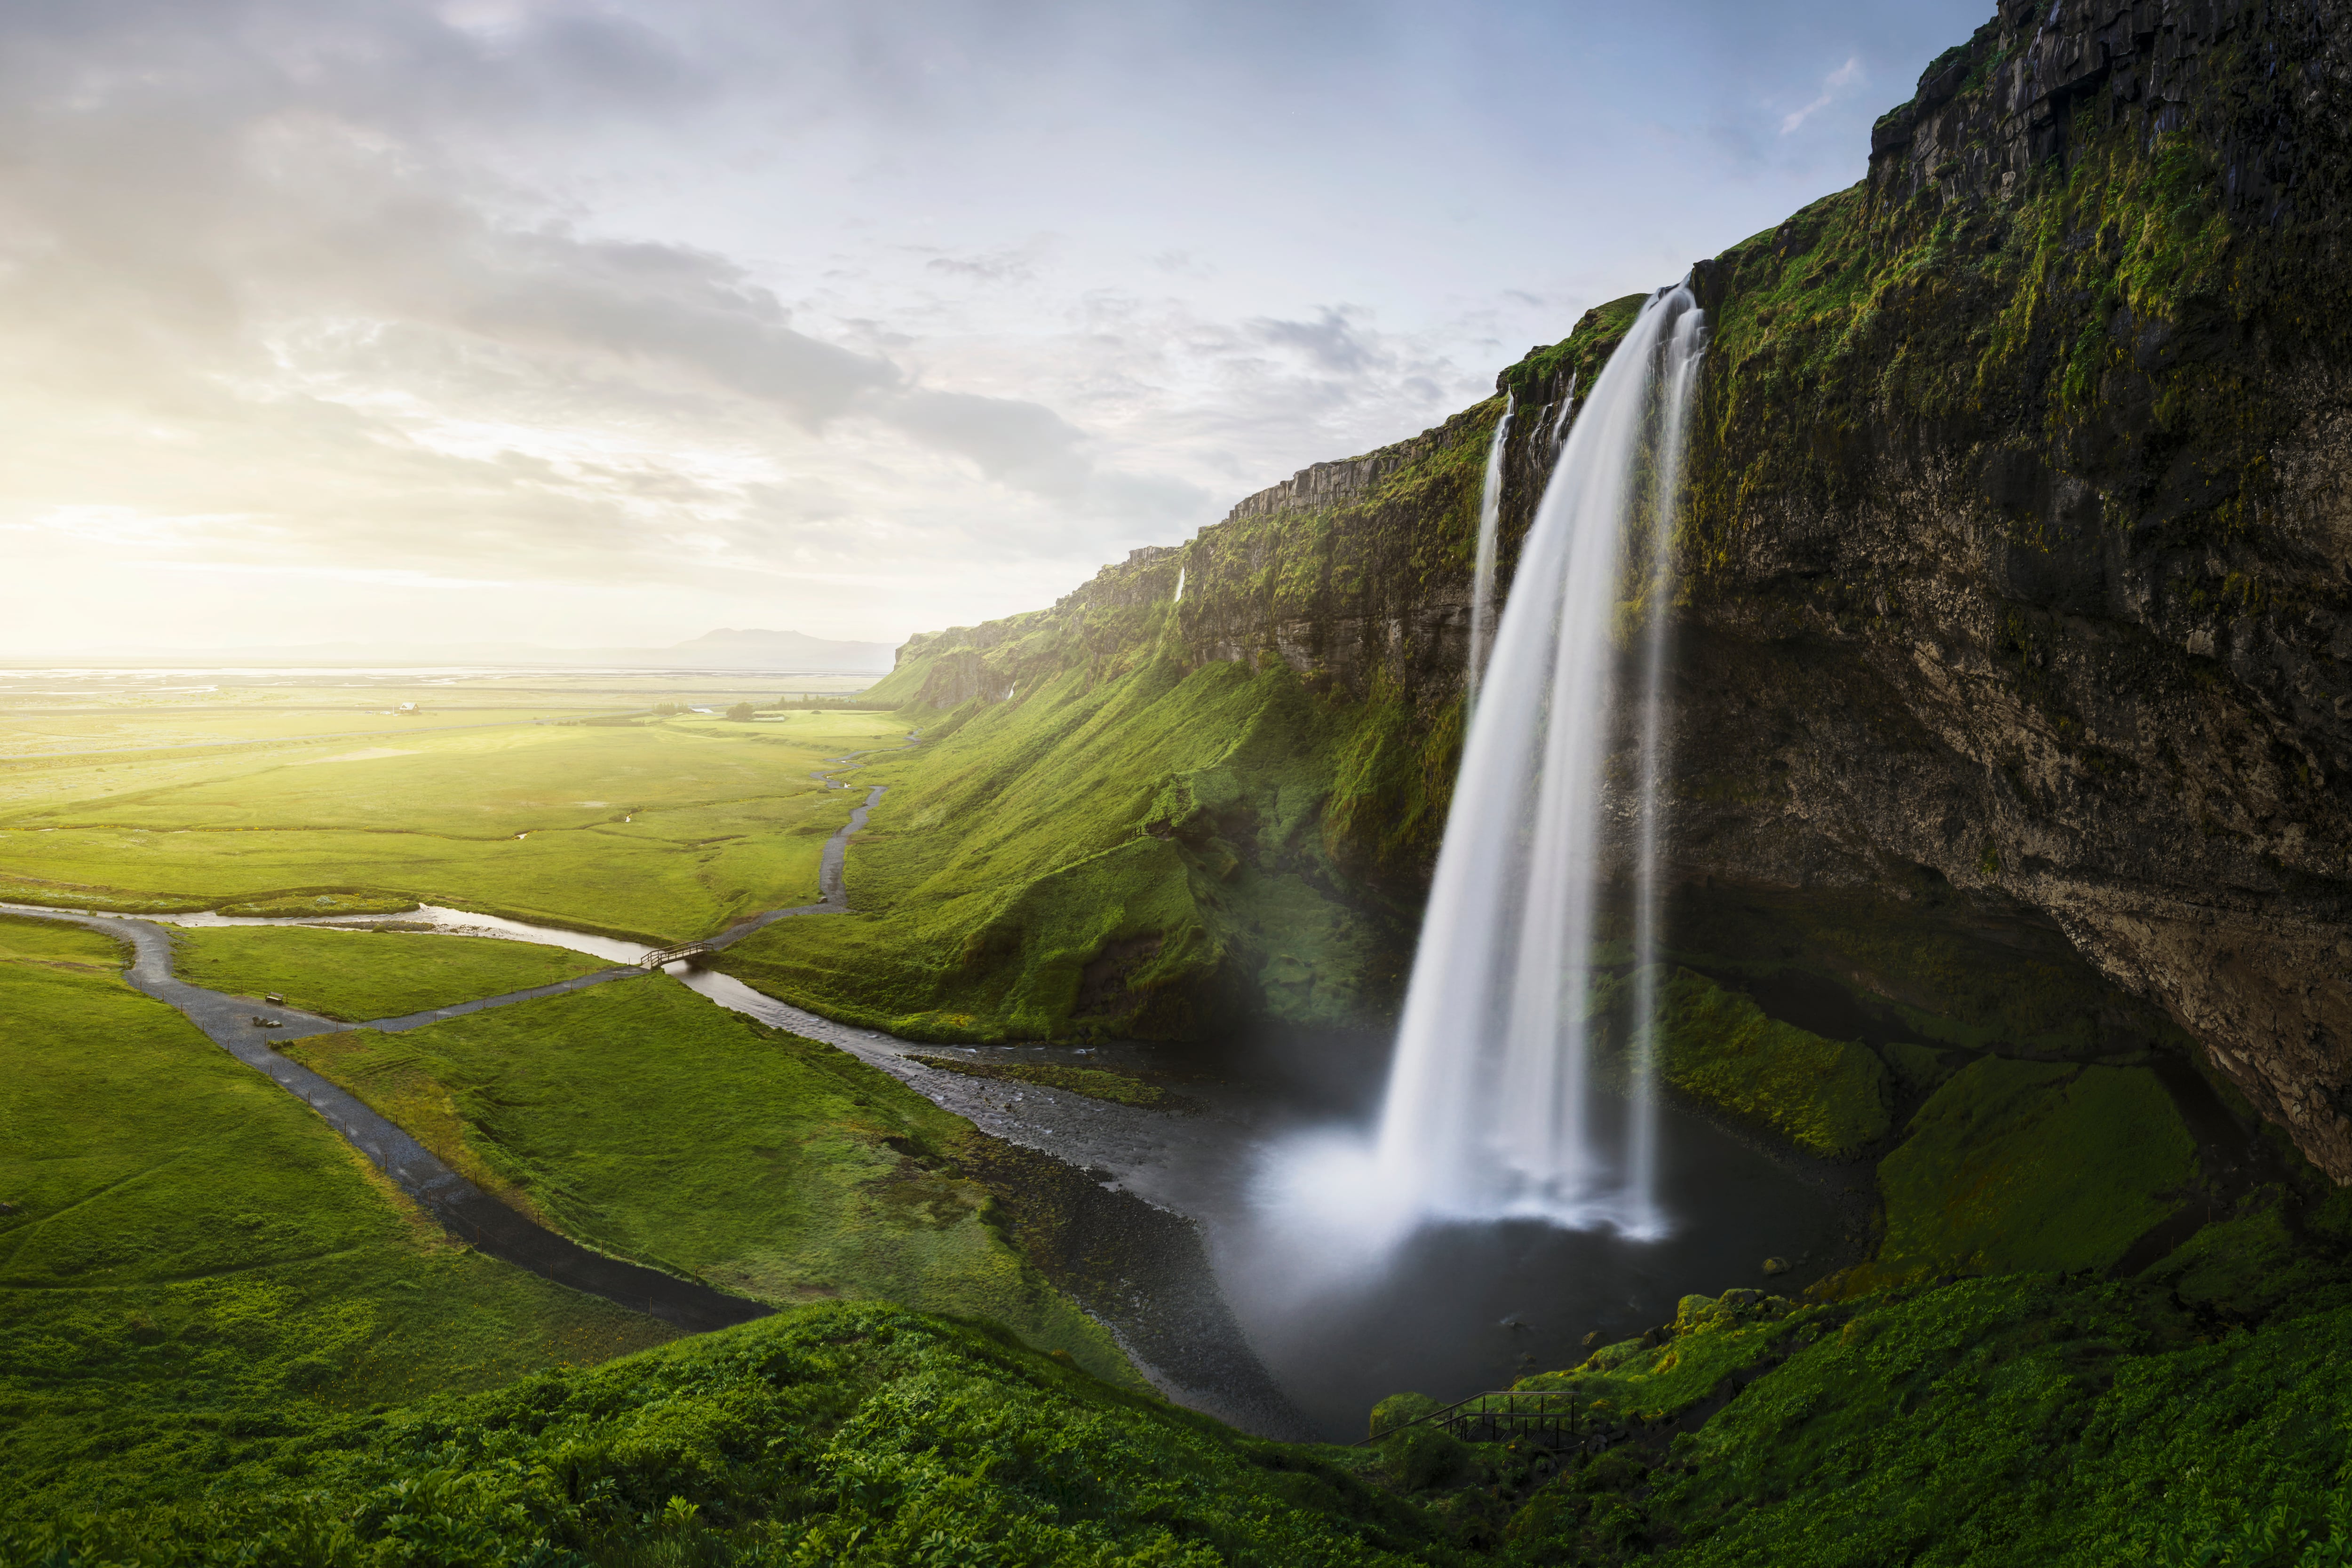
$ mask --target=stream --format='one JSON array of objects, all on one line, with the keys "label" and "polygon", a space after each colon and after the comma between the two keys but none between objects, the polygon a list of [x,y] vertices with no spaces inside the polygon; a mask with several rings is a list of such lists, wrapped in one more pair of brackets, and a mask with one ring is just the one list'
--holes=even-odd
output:
[{"label": "stream", "polygon": [[[1833,1202],[1813,1184],[1698,1115],[1665,1107],[1663,1203],[1675,1228],[1651,1244],[1528,1221],[1427,1227],[1381,1259],[1327,1257],[1326,1238],[1265,1196],[1270,1164],[1303,1140],[1343,1134],[1364,1121],[1280,1081],[1235,1073],[1186,1085],[1187,1111],[1144,1110],[1024,1082],[971,1076],[925,1065],[913,1056],[1144,1069],[1166,1064],[1151,1047],[964,1047],[924,1045],[825,1019],[682,959],[662,968],[717,1005],[851,1053],[1005,1144],[1049,1157],[1059,1169],[1087,1256],[1065,1284],[1171,1398],[1265,1436],[1354,1441],[1379,1399],[1408,1389],[1449,1401],[1582,1360],[1588,1333],[1613,1342],[1672,1319],[1680,1296],[1769,1282],[1759,1270],[1767,1256],[1815,1263],[1835,1253],[1840,1223]],[[698,1331],[764,1315],[765,1306],[594,1253],[523,1219],[477,1189],[348,1092],[278,1055],[252,1025],[253,1002],[192,987],[171,975],[168,926],[297,925],[364,933],[380,926],[538,943],[586,954],[615,967],[566,982],[359,1026],[391,1030],[646,973],[643,945],[432,904],[394,916],[234,917],[201,914],[129,917],[0,904],[7,913],[61,919],[110,932],[133,945],[132,984],[178,1008],[217,1042],[304,1100],[464,1240],[533,1271]],[[845,850],[883,790],[876,786],[824,846],[818,903],[752,915],[706,944],[722,947],[782,917],[845,911]],[[273,1008],[278,1040],[351,1027]],[[1386,1073],[1375,1050],[1355,1063],[1349,1092],[1361,1104]],[[816,778],[835,789],[860,753]]]}]

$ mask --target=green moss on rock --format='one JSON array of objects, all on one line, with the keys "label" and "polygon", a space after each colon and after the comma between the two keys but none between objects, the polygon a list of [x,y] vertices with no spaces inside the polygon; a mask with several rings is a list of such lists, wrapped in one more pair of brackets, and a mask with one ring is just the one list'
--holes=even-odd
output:
[{"label": "green moss on rock", "polygon": [[[1755,1126],[1778,1134],[1810,1153],[1836,1158],[1852,1157],[1888,1133],[1889,1075],[1877,1056],[1861,1043],[1831,1040],[1767,1016],[1753,1000],[1684,968],[1660,967],[1658,1033],[1661,1076],[1675,1089]],[[1636,978],[1630,974],[1612,979],[1596,991],[1595,1009],[1606,1014],[1630,1004]],[[1610,1063],[1621,1079],[1624,1071],[1623,1046],[1612,1043]]]},{"label": "green moss on rock", "polygon": [[2118,1260],[2137,1239],[2173,1214],[2198,1172],[2196,1144],[2153,1071],[1986,1058],[1957,1072],[1913,1117],[1906,1142],[1879,1164],[1879,1185],[1885,1205],[1885,1237],[1876,1260],[1845,1275],[1838,1288],[1852,1291],[1948,1271],[1994,1273],[2028,1270],[2105,1269]]}]

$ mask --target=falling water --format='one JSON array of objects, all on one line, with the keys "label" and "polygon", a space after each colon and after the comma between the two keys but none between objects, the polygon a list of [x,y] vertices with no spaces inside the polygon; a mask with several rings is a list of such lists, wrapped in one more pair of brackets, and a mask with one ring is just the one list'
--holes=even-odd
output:
[{"label": "falling water", "polygon": [[1516,408],[1516,389],[1507,392],[1507,405],[1495,429],[1486,465],[1480,507],[1475,570],[1470,654],[1466,674],[1469,708],[1475,715],[1483,674],[1490,654],[1493,634],[1493,588],[1496,562],[1498,528],[1507,440]]},{"label": "falling water", "polygon": [[1632,580],[1650,612],[1642,726],[1639,918],[1653,929],[1644,948],[1654,954],[1657,792],[1663,777],[1664,567],[1687,408],[1703,345],[1700,313],[1686,287],[1653,297],[1601,373],[1569,436],[1522,552],[1473,717],[1406,1002],[1375,1153],[1381,1190],[1424,1215],[1464,1218],[1534,1217],[1578,1227],[1605,1225],[1639,1237],[1663,1233],[1654,1198],[1655,1145],[1646,1033],[1633,1042],[1639,1082],[1614,1131],[1595,1124],[1586,1011],[1602,864],[1603,796],[1616,697],[1616,618],[1629,549],[1641,546]]},{"label": "falling water", "polygon": [[1186,568],[1181,564],[1172,602],[1181,602],[1185,582]]},{"label": "falling water", "polygon": [[1571,372],[1567,388],[1549,434],[1549,445],[1557,452],[1564,436],[1576,403],[1577,376]]},{"label": "falling water", "polygon": [[1627,1186],[1646,1207],[1656,1189],[1657,1140],[1655,1105],[1660,935],[1663,929],[1661,852],[1669,763],[1664,693],[1674,582],[1673,510],[1679,490],[1689,405],[1704,343],[1703,313],[1693,308],[1675,319],[1665,361],[1666,378],[1656,444],[1647,579],[1641,698],[1639,797],[1633,942],[1633,975],[1631,1078],[1633,1103],[1627,1149]]}]

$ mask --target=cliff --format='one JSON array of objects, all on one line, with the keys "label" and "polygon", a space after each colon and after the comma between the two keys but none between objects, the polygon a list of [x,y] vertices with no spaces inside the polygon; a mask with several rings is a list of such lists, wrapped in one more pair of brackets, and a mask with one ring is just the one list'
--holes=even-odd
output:
[{"label": "cliff", "polygon": [[[2053,8],[2013,5],[1927,68],[1914,99],[1877,123],[1867,180],[1693,268],[1712,333],[1679,544],[1675,853],[1685,927],[1789,947],[1860,993],[1958,1017],[1969,984],[2063,974],[2034,1006],[2081,1015],[2092,1049],[2127,1050],[2184,1027],[2245,1097],[2337,1180],[2352,1179],[2352,863],[2347,862],[2352,511],[2343,225],[2347,92],[2344,5],[2065,0]],[[881,692],[962,721],[1160,667],[1173,682],[1218,664],[1293,683],[1318,716],[1314,822],[1262,849],[1318,883],[1328,904],[1404,934],[1433,854],[1458,745],[1475,506],[1486,445],[1507,392],[1518,404],[1507,450],[1503,561],[1507,576],[1568,413],[1640,304],[1639,296],[1590,313],[1570,338],[1504,371],[1494,399],[1395,447],[1303,471],[1176,549],[1140,551],[1043,612],[910,642]],[[1139,805],[1123,832],[1173,831]],[[1368,984],[1356,998],[1375,1017],[1390,991]],[[1899,953],[1864,935],[1906,928]],[[1199,967],[1150,983],[1203,984]]]}]

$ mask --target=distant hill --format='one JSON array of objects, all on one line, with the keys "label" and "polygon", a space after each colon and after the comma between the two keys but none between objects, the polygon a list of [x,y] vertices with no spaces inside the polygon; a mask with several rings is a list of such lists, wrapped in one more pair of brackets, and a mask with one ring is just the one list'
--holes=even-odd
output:
[{"label": "distant hill", "polygon": [[896,644],[828,640],[784,630],[722,629],[662,648],[553,648],[524,643],[400,644],[352,642],[257,647],[199,649],[135,648],[99,654],[84,652],[0,657],[0,667],[109,667],[186,664],[205,667],[415,666],[488,664],[544,668],[610,668],[815,674],[885,674],[894,667]]},{"label": "distant hill", "polygon": [[645,653],[656,660],[676,660],[691,666],[744,667],[748,663],[763,669],[818,672],[886,674],[894,666],[896,644],[824,640],[792,631],[720,629],[663,650],[625,651]]}]

